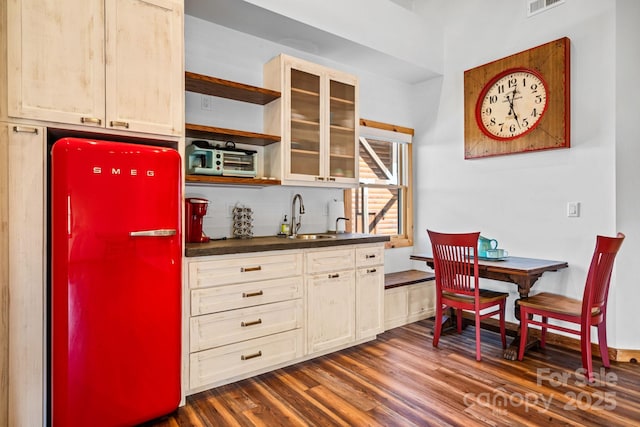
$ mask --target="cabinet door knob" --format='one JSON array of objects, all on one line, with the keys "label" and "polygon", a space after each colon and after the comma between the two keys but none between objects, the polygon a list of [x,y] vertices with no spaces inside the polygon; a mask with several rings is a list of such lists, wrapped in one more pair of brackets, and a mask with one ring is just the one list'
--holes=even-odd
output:
[{"label": "cabinet door knob", "polygon": [[378,270],[374,268],[373,269],[369,269],[368,268],[367,273],[374,273]]}]

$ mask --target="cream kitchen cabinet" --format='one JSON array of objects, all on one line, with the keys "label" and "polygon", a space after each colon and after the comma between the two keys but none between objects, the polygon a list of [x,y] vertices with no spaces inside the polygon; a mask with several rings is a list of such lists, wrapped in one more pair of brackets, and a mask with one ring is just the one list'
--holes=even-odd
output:
[{"label": "cream kitchen cabinet", "polygon": [[264,87],[282,92],[281,99],[266,106],[264,125],[265,132],[281,135],[281,142],[265,147],[265,166],[271,175],[280,178],[283,184],[346,187],[357,184],[358,170],[357,130],[359,124],[358,101],[358,79],[354,76],[283,54],[274,58],[264,66]]},{"label": "cream kitchen cabinet", "polygon": [[81,0],[43,3],[37,0],[10,0],[7,7],[8,103],[7,110],[10,117],[117,130],[124,130],[180,137],[184,133],[183,114],[184,83],[183,76],[183,0]]},{"label": "cream kitchen cabinet", "polygon": [[384,332],[384,246],[380,245],[364,245],[356,247],[356,339],[359,340],[366,338],[374,337],[379,333]]},{"label": "cream kitchen cabinet", "polygon": [[187,305],[188,319],[187,367],[185,375],[188,380],[187,393],[192,393],[243,378],[298,359],[304,355],[304,320],[303,253],[295,250],[245,254],[224,255],[188,260],[185,268],[188,286]]},{"label": "cream kitchen cabinet", "polygon": [[46,304],[45,273],[45,219],[43,215],[46,211],[45,196],[45,139],[43,127],[0,122],[0,228],[0,323],[4,329],[0,331],[0,392],[7,407],[0,403],[0,420],[5,419],[8,426],[29,426],[44,425],[46,409],[44,400],[37,397],[43,396],[43,386],[46,382],[45,309]]},{"label": "cream kitchen cabinet", "polygon": [[317,250],[308,250],[305,255],[307,298],[307,347],[309,354],[324,352],[368,339],[372,339],[383,330],[384,308],[384,246],[377,244],[371,245],[359,245],[336,248],[325,248]]},{"label": "cream kitchen cabinet", "polygon": [[185,263],[185,316],[184,373],[186,394],[190,394],[358,344],[375,338],[382,330],[383,322],[384,262],[384,243],[367,243],[323,247],[195,257],[187,257]]},{"label": "cream kitchen cabinet", "polygon": [[308,339],[307,346],[309,354],[331,349],[348,344],[355,341],[355,274],[354,269],[348,270],[334,270],[330,272],[310,275],[305,279],[307,290],[307,319],[308,329],[307,333]]},{"label": "cream kitchen cabinet", "polygon": [[435,314],[435,284],[434,280],[410,285],[387,289],[384,297],[385,311],[384,330],[390,329],[431,317]]}]

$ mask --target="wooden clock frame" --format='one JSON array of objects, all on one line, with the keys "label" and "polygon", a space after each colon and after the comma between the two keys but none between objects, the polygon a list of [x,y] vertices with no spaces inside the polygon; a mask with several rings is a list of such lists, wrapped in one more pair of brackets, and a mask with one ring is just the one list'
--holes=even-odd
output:
[{"label": "wooden clock frame", "polygon": [[[570,147],[570,40],[565,37],[468,70],[464,74],[465,141],[464,146],[465,159],[470,159],[535,151]],[[528,69],[539,75],[547,85],[547,106],[544,115],[533,129],[518,137],[507,140],[491,137],[481,129],[476,116],[476,108],[479,98],[485,91],[486,86],[495,81],[496,77],[511,69]]]}]

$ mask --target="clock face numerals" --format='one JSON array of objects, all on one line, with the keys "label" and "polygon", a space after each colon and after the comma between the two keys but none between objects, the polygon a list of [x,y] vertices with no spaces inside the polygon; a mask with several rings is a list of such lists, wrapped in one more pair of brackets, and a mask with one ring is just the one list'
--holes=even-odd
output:
[{"label": "clock face numerals", "polygon": [[476,118],[479,126],[485,134],[494,139],[503,140],[511,140],[522,136],[533,130],[540,121],[546,109],[548,101],[548,95],[546,85],[540,76],[532,71],[519,69],[521,70],[509,70],[497,76],[497,80],[485,87],[478,100],[476,111]]}]

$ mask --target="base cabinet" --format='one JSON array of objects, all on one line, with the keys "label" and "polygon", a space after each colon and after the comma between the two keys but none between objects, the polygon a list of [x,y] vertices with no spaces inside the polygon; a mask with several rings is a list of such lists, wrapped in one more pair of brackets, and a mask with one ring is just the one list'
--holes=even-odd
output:
[{"label": "base cabinet", "polygon": [[321,250],[306,251],[305,256],[305,281],[307,292],[307,351],[311,354],[347,344],[355,340],[355,254],[353,246],[346,248],[325,248]]},{"label": "base cabinet", "polygon": [[187,297],[189,318],[184,320],[188,326],[188,383],[186,387],[190,393],[227,382],[231,379],[249,376],[253,372],[300,358],[304,355],[303,274],[303,257],[301,251],[284,251],[280,253],[270,252],[242,255],[227,255],[203,258],[188,262],[185,269],[189,286]]},{"label": "base cabinet", "polygon": [[355,340],[355,275],[353,270],[344,270],[310,276],[306,279],[307,293],[308,347],[308,353],[319,352],[346,344]]},{"label": "base cabinet", "polygon": [[375,338],[377,334],[383,331],[384,289],[384,245],[373,244],[310,251],[306,252],[306,268],[308,340],[307,350],[311,354],[337,348],[346,344]]},{"label": "base cabinet", "polygon": [[365,338],[374,337],[379,333],[384,332],[384,247],[379,245],[374,246],[365,246],[356,248],[356,264],[358,268],[356,272],[356,339],[360,340]]},{"label": "base cabinet", "polygon": [[185,366],[186,394],[191,394],[357,344],[372,339],[383,330],[384,290],[384,243],[328,247],[324,248],[187,258],[185,269],[187,287],[185,297]]},{"label": "base cabinet", "polygon": [[384,291],[384,304],[385,308],[384,325],[385,330],[386,330],[431,317],[435,314],[435,283],[432,281],[393,288]]}]

